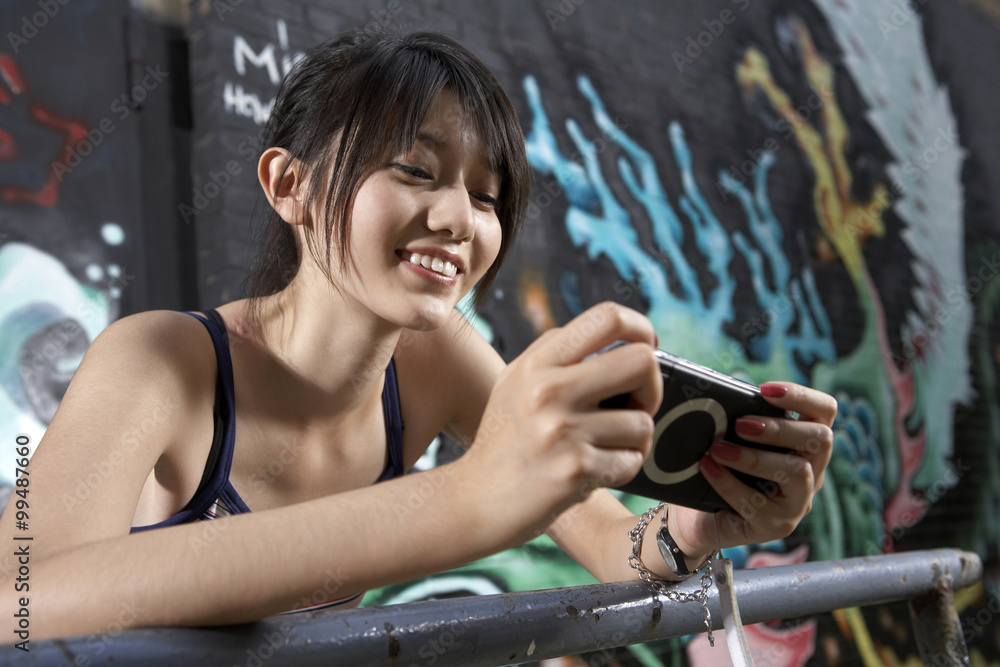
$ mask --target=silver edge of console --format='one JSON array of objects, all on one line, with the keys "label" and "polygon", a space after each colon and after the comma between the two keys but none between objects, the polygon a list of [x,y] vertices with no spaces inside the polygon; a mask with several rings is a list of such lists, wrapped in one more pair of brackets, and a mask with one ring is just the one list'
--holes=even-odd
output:
[{"label": "silver edge of console", "polygon": [[670,364],[683,366],[693,371],[707,373],[736,389],[751,393],[758,396],[760,395],[759,387],[747,382],[739,380],[706,366],[701,365],[659,349],[656,349],[654,353],[657,358]]}]

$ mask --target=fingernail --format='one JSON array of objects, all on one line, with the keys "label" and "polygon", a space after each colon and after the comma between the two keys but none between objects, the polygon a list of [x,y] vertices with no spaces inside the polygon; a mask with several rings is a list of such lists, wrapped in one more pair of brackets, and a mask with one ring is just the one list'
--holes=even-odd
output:
[{"label": "fingernail", "polygon": [[747,417],[740,417],[735,420],[734,425],[736,432],[742,435],[757,436],[762,434],[766,427],[765,423],[758,419]]},{"label": "fingernail", "polygon": [[729,461],[735,461],[739,459],[741,454],[739,448],[729,443],[723,442],[715,442],[711,447],[711,454],[721,459]]},{"label": "fingernail", "polygon": [[760,386],[760,388],[762,395],[767,397],[776,398],[784,397],[787,393],[788,390],[786,386],[774,383],[765,383]]},{"label": "fingernail", "polygon": [[658,334],[655,334],[654,332],[654,339],[655,341],[654,346],[657,348],[659,348],[659,343]]},{"label": "fingernail", "polygon": [[713,478],[720,478],[722,475],[722,469],[719,464],[709,457],[702,457],[701,464],[703,471]]}]

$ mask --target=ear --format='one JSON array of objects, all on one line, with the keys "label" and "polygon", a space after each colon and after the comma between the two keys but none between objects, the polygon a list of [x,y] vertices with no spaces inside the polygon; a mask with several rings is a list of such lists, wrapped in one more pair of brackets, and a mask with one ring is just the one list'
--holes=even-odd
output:
[{"label": "ear", "polygon": [[301,162],[293,157],[286,149],[271,146],[262,153],[258,165],[258,179],[269,202],[281,218],[290,224],[300,225],[306,223],[305,208],[303,203],[306,187],[303,178],[303,167]]}]

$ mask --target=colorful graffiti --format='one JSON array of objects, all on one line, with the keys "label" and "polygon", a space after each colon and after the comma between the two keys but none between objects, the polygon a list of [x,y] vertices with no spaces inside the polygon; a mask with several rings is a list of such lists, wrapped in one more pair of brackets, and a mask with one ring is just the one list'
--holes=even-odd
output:
[{"label": "colorful graffiti", "polygon": [[[117,266],[100,267],[94,264],[90,272],[107,272],[108,286],[107,290],[98,290],[77,281],[55,257],[27,244],[11,242],[0,246],[0,291],[5,297],[0,303],[0,406],[0,420],[11,432],[27,434],[33,445],[37,444],[49,423],[86,349],[97,334],[118,316],[117,300],[125,277]],[[13,475],[6,471],[0,474],[0,484],[13,485]]]},{"label": "colorful graffiti", "polygon": [[[587,124],[568,116],[562,126],[571,143],[565,144],[545,108],[545,94],[534,74],[521,82],[529,111],[526,141],[529,160],[550,194],[566,199],[561,223],[573,247],[594,265],[611,267],[615,294],[623,300],[638,296],[666,349],[753,382],[784,377],[829,391],[839,399],[835,451],[826,484],[807,520],[792,540],[727,551],[739,566],[752,567],[806,559],[830,559],[890,552],[972,468],[972,461],[955,456],[955,415],[978,399],[989,405],[989,451],[982,455],[977,509],[961,546],[986,555],[1000,548],[1000,411],[997,393],[997,343],[973,332],[995,330],[1000,291],[994,245],[969,254],[964,246],[963,148],[949,97],[930,66],[919,15],[884,26],[896,7],[887,0],[865,3],[842,0],[815,0],[822,22],[792,13],[775,14],[773,27],[786,62],[769,62],[766,51],[749,43],[732,69],[732,84],[742,96],[744,113],[782,136],[794,148],[779,155],[774,142],[748,148],[750,169],[720,170],[715,184],[697,181],[698,147],[689,145],[682,122],[669,121],[664,129],[674,162],[666,167],[615,122],[593,79],[578,75],[575,87],[591,113]],[[851,650],[867,665],[913,664],[915,652],[906,624],[886,620],[886,613],[848,609],[836,612],[821,629],[816,620],[757,626],[747,631],[754,653],[771,665],[837,664]],[[523,547],[462,569],[505,590],[587,583],[591,579],[542,537]],[[589,305],[584,276],[570,268],[555,276],[528,262],[518,267],[518,304],[535,335],[555,324],[553,300],[573,315]],[[894,233],[906,252],[893,279],[904,282],[913,303],[900,322],[886,314],[884,276],[872,270],[869,247]],[[779,158],[802,163],[815,229],[772,204],[777,183],[768,177]],[[859,326],[850,348],[838,344],[838,317],[825,303],[818,274],[832,265],[845,274]],[[626,649],[638,664],[659,665],[682,646],[688,665],[721,664],[702,636]],[[862,124],[886,157],[872,175],[856,173],[850,152]],[[997,602],[997,571],[985,583],[960,595],[957,604],[971,616]],[[863,117],[847,115],[838,95],[837,73],[846,73],[867,109]],[[814,31],[823,30],[839,48],[838,67],[815,45]],[[772,74],[777,66],[798,79],[794,88],[810,92],[806,104]],[[966,620],[970,640],[991,640],[985,625]],[[407,593],[404,586],[365,602],[380,603]],[[636,512],[646,509],[647,500],[620,496]],[[737,202],[743,218],[734,225],[728,200]],[[974,662],[991,665],[980,648],[972,647]],[[754,304],[748,309],[740,285],[749,285]],[[602,137],[588,136],[583,127],[592,122]],[[679,192],[667,191],[666,182],[681,183]]]},{"label": "colorful graffiti", "polygon": [[[78,152],[98,128],[91,129],[79,121],[54,111],[48,101],[36,94],[18,62],[8,54],[0,52],[0,295],[0,421],[9,433],[27,434],[33,450],[48,426],[87,347],[97,334],[119,316],[121,291],[134,278],[110,257],[126,240],[126,232],[119,223],[105,220],[98,222],[93,232],[80,233],[80,216],[66,213],[65,196],[73,194],[80,173],[72,171],[94,147],[83,153]],[[4,500],[14,480],[13,469],[0,469],[0,501]],[[13,456],[13,440],[7,441],[8,455]]]},{"label": "colorful graffiti", "polygon": [[[35,99],[16,61],[8,54],[0,52],[0,104],[4,107],[3,122],[0,128],[0,200],[9,203],[26,203],[49,207],[56,205],[64,175],[73,156],[74,147],[86,138],[86,127],[78,121],[57,114]],[[43,162],[44,168],[33,167],[23,159],[26,148],[24,142],[28,143],[32,153],[49,144],[53,154]],[[48,135],[58,138],[53,141]]]}]

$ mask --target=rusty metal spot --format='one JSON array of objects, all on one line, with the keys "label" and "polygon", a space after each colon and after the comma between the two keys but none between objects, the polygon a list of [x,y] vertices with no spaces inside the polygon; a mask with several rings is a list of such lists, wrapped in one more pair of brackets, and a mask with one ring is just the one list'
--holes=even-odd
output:
[{"label": "rusty metal spot", "polygon": [[652,613],[650,629],[656,628],[662,617],[662,612],[658,604],[654,608]]},{"label": "rusty metal spot", "polygon": [[567,605],[566,607],[566,611],[569,616],[577,617],[579,613],[579,611],[572,605]]},{"label": "rusty metal spot", "polygon": [[399,640],[393,634],[394,626],[387,622],[383,624],[388,636],[388,656],[391,660],[396,658],[400,655],[401,648]]}]

